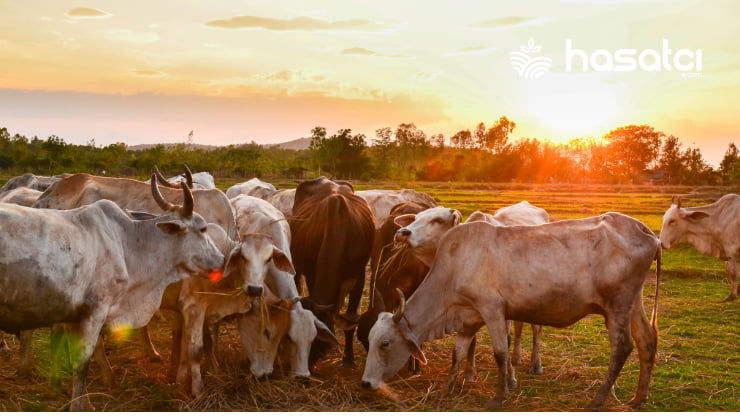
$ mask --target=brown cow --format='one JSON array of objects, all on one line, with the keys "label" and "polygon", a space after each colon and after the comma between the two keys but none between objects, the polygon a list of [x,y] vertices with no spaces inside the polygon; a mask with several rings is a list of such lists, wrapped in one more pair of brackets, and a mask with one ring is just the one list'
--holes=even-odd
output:
[{"label": "brown cow", "polygon": [[[355,327],[351,324],[359,318],[357,313],[364,285],[365,268],[371,252],[375,232],[373,215],[366,201],[355,195],[351,183],[337,182],[322,177],[315,180],[302,182],[297,188],[292,215],[289,222],[292,233],[291,252],[298,279],[301,274],[305,276],[309,294],[304,300],[304,307],[310,310],[332,331],[335,323],[335,316],[342,324],[349,318],[351,322],[345,325],[345,352],[343,362],[347,365],[354,365],[352,345]],[[314,341],[312,348],[309,366],[327,352],[327,344]],[[340,316],[339,311],[348,293],[349,297],[347,316]]]}]

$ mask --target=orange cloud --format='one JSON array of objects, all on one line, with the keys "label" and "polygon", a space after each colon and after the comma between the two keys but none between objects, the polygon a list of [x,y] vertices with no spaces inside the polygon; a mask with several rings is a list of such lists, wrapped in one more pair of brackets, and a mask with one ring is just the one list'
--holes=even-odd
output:
[{"label": "orange cloud", "polygon": [[338,55],[359,56],[370,56],[386,58],[397,59],[411,59],[415,58],[412,56],[401,54],[390,54],[380,53],[375,51],[360,47],[352,47],[354,48],[349,48],[339,51]]},{"label": "orange cloud", "polygon": [[112,14],[98,9],[83,7],[79,7],[70,10],[64,14],[66,16],[75,19],[100,19],[111,18]]},{"label": "orange cloud", "polygon": [[396,29],[396,26],[384,24],[362,19],[354,19],[335,21],[332,22],[308,17],[299,17],[291,19],[281,19],[253,16],[238,16],[228,19],[213,20],[205,23],[206,27],[222,29],[238,30],[251,29],[262,29],[274,31],[349,31],[367,32],[387,31]]}]

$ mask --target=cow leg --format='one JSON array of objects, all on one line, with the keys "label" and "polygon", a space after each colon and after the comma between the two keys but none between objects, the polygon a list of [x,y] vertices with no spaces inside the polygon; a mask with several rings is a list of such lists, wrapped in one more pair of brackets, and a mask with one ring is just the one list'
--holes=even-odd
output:
[{"label": "cow leg", "polygon": [[528,373],[536,375],[542,375],[543,371],[541,360],[539,352],[539,335],[540,335],[542,326],[540,325],[531,324],[532,332],[532,349],[530,365],[528,371]]},{"label": "cow leg", "polygon": [[161,361],[161,356],[154,346],[149,333],[148,325],[138,330],[138,334],[139,338],[144,350],[144,352],[148,359],[152,362],[156,362]]},{"label": "cow leg", "polygon": [[469,355],[469,349],[474,347],[476,329],[471,332],[469,328],[464,328],[463,331],[459,332],[456,337],[452,355],[452,362],[447,379],[441,391],[441,397],[451,391],[458,375],[460,366],[466,355]]},{"label": "cow leg", "polygon": [[201,363],[203,352],[203,329],[205,313],[199,307],[193,306],[186,308],[183,312],[184,321],[183,342],[185,357],[180,359],[186,359],[186,363],[180,363],[180,368],[178,369],[177,382],[183,384],[186,382],[188,370],[191,378],[191,391],[193,396],[198,396],[203,393],[204,386],[201,371]]},{"label": "cow leg", "polygon": [[33,376],[34,366],[32,350],[32,342],[33,330],[24,330],[20,332],[20,348],[21,358],[19,366],[17,370],[18,375],[22,377],[29,378]]},{"label": "cow leg", "polygon": [[219,361],[218,340],[221,321],[217,321],[212,328],[206,325],[203,326],[203,339],[204,351],[208,358],[210,364],[208,365],[216,372],[221,372],[221,367]]},{"label": "cow leg", "polygon": [[635,396],[628,404],[636,408],[638,408],[643,402],[647,400],[649,384],[653,367],[656,361],[658,341],[657,339],[658,333],[649,322],[645,313],[642,301],[642,292],[637,297],[633,305],[631,321],[631,332],[637,346],[640,369],[638,384]]},{"label": "cow leg", "polygon": [[[356,280],[353,287],[350,292],[348,302],[347,313],[351,318],[356,319],[359,317],[358,311],[361,299],[365,281],[364,277],[365,273],[365,266],[356,274]],[[345,344],[343,361],[343,365],[349,367],[354,367],[355,365],[354,361],[353,344],[354,335],[356,328],[356,326],[344,331],[345,337]]]},{"label": "cow leg", "polygon": [[467,382],[471,382],[475,381],[476,377],[475,356],[475,350],[477,339],[477,331],[473,335],[472,339],[469,345],[467,352],[467,361],[463,375],[463,380]]},{"label": "cow leg", "polygon": [[735,259],[732,259],[725,261],[725,267],[730,283],[730,292],[729,296],[724,301],[733,301],[737,299],[738,291],[738,275],[740,274],[738,268],[738,261]]},{"label": "cow leg", "polygon": [[523,322],[518,321],[514,321],[514,345],[511,359],[511,363],[515,366],[519,366],[521,363],[521,341],[523,326]]},{"label": "cow leg", "polygon": [[5,339],[5,338],[4,334],[0,339],[0,353],[5,353],[10,351],[9,347]]},{"label": "cow leg", "polygon": [[596,395],[590,402],[587,407],[589,409],[594,409],[604,405],[619,374],[626,360],[633,348],[632,339],[629,325],[630,321],[628,318],[630,315],[628,311],[621,308],[617,309],[612,308],[610,312],[612,316],[606,316],[606,325],[608,330],[610,343],[610,357],[607,375]]},{"label": "cow leg", "polygon": [[74,373],[72,399],[70,406],[70,411],[90,411],[94,410],[89,399],[86,388],[86,381],[91,357],[98,341],[105,318],[105,314],[99,313],[98,314],[92,313],[89,318],[85,319],[75,327],[79,341],[70,346],[73,350],[72,356]]},{"label": "cow leg", "polygon": [[178,368],[181,363],[181,352],[183,336],[182,330],[183,322],[181,312],[175,312],[174,320],[172,325],[171,354],[169,377],[176,380],[178,373]]},{"label": "cow leg", "polygon": [[514,372],[509,356],[509,324],[506,320],[501,308],[491,307],[493,308],[482,308],[481,314],[488,328],[494,352],[494,356],[499,370],[497,389],[494,396],[487,405],[487,408],[500,408],[508,396],[510,385],[516,383]]},{"label": "cow leg", "polygon": [[107,387],[111,387],[113,383],[113,375],[112,368],[105,354],[105,346],[104,341],[102,333],[96,345],[92,356],[96,363],[101,369],[101,378],[103,385]]}]

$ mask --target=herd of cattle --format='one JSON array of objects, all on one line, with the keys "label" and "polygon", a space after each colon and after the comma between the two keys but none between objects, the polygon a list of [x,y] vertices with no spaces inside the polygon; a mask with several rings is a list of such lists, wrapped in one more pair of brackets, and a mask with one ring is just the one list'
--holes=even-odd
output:
[{"label": "herd of cattle", "polygon": [[[665,214],[660,239],[640,221],[616,212],[579,220],[550,221],[547,211],[524,202],[500,209],[493,215],[474,211],[464,224],[459,210],[441,207],[429,195],[408,189],[354,191],[352,184],[323,178],[302,182],[295,189],[280,190],[255,178],[220,191],[208,173],[190,173],[168,181],[155,167],[149,182],[81,174],[44,177],[27,174],[9,180],[0,192],[0,330],[21,336],[22,362],[17,371],[27,373],[31,366],[31,334],[34,329],[51,326],[53,337],[75,337],[78,350],[73,356],[72,410],[92,410],[85,384],[90,360],[100,365],[104,384],[112,384],[112,372],[103,350],[104,332],[124,327],[138,329],[148,356],[158,357],[145,328],[156,311],[166,309],[177,313],[173,328],[170,375],[195,396],[204,392],[201,362],[206,355],[216,360],[219,322],[235,319],[251,372],[258,377],[271,374],[278,354],[289,359],[292,377],[309,377],[316,362],[339,345],[334,329],[344,331],[343,363],[354,364],[353,343],[354,333],[368,352],[361,385],[376,390],[408,361],[410,370],[427,361],[421,344],[456,333],[452,364],[444,389],[453,387],[464,359],[466,380],[475,377],[474,355],[477,331],[486,324],[500,374],[491,407],[500,406],[516,383],[514,365],[520,364],[522,322],[532,323],[533,347],[529,373],[543,373],[538,350],[540,325],[567,327],[589,314],[604,315],[611,344],[607,376],[588,407],[603,406],[635,342],[641,368],[632,406],[645,402],[657,350],[657,309],[661,251],[688,241],[701,252],[723,259],[732,286],[728,300],[737,299],[740,250],[740,196],[731,193],[708,206],[685,208],[676,199]],[[650,322],[643,307],[643,286],[653,261],[657,261],[655,298]],[[359,314],[368,261],[371,268],[369,307]],[[515,325],[514,351],[510,358],[508,341],[511,320]],[[58,369],[52,369],[52,383],[59,383]],[[51,348],[55,364],[62,347]]]}]

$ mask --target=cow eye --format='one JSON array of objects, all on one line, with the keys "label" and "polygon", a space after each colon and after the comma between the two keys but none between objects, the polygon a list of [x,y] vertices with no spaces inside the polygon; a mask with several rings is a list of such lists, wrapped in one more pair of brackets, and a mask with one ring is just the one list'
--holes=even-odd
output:
[{"label": "cow eye", "polygon": [[436,218],[432,220],[432,223],[441,224],[442,222],[443,221],[439,218]]},{"label": "cow eye", "polygon": [[201,234],[202,233],[206,233],[207,229],[207,227],[204,227],[200,229]]},{"label": "cow eye", "polygon": [[388,340],[385,340],[381,342],[381,346],[382,348],[386,348],[389,347],[390,343]]},{"label": "cow eye", "polygon": [[671,225],[673,225],[675,224],[675,220],[670,220],[668,223],[669,227]]},{"label": "cow eye", "polygon": [[269,339],[270,337],[270,333],[266,328],[263,333],[265,337],[265,338]]}]

